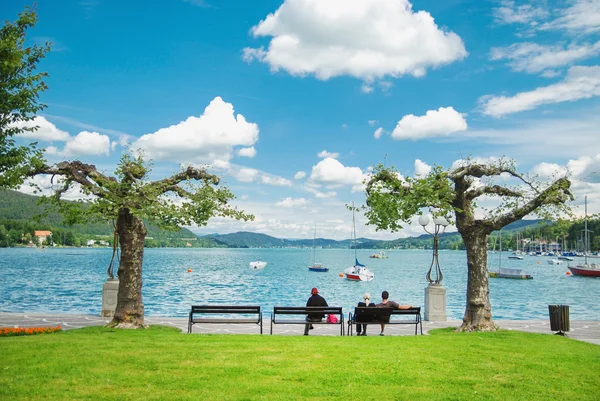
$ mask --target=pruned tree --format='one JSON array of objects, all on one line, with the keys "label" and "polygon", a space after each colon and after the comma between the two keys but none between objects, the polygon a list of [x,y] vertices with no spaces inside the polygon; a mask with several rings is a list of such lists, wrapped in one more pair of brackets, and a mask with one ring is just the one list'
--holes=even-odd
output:
[{"label": "pruned tree", "polygon": [[16,145],[14,136],[27,131],[33,131],[38,128],[34,125],[26,123],[34,118],[36,114],[46,106],[38,102],[39,94],[47,88],[43,80],[48,74],[44,72],[36,72],[37,65],[50,49],[50,43],[25,47],[26,31],[37,23],[37,15],[35,9],[26,7],[15,22],[6,21],[0,29],[0,187],[14,187],[20,184],[31,169],[38,167],[43,163],[42,151],[36,148],[36,142],[28,145]]},{"label": "pruned tree", "polygon": [[[105,175],[94,166],[77,161],[64,161],[51,166],[46,165],[37,169],[34,174],[50,174],[55,187],[53,195],[44,198],[58,207],[68,224],[93,219],[113,220],[121,250],[118,272],[119,282],[118,296],[115,314],[108,326],[123,328],[136,328],[144,326],[144,307],[142,299],[142,269],[145,237],[147,232],[143,220],[154,222],[164,228],[175,228],[182,225],[205,225],[212,216],[229,217],[246,221],[255,218],[228,204],[235,197],[226,187],[216,188],[220,182],[220,178],[202,169],[190,166],[180,172],[162,180],[148,181],[151,166],[140,157],[135,157],[125,154],[121,159],[114,177]],[[78,187],[89,199],[73,203],[61,201],[62,195]]]},{"label": "pruned tree", "polygon": [[[402,177],[393,167],[377,166],[367,184],[365,214],[369,223],[379,230],[390,230],[394,232],[402,229],[402,224],[408,223],[416,216],[428,211],[435,215],[453,219],[466,247],[468,274],[466,306],[460,331],[491,331],[497,329],[492,319],[487,266],[487,247],[489,235],[494,231],[535,212],[539,217],[548,218],[571,212],[567,202],[573,199],[570,189],[570,180],[565,176],[548,182],[518,173],[513,161],[505,159],[490,163],[481,163],[467,159],[458,167],[447,171],[436,165],[426,177]],[[484,197],[497,202],[490,210],[478,207],[477,201]]]}]

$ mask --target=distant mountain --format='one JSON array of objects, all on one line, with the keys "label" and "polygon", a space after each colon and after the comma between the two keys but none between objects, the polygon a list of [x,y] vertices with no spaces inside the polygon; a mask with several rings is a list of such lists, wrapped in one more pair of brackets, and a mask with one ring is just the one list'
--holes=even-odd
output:
[{"label": "distant mountain", "polygon": [[[229,234],[212,234],[198,237],[207,241],[214,241],[217,245],[232,248],[307,248],[313,246],[313,239],[282,239],[259,233],[245,232],[238,232]],[[382,249],[401,248],[405,249],[418,248],[430,248],[432,244],[432,236],[428,234],[423,234],[417,237],[401,238],[393,240],[377,240],[365,238],[357,238],[356,249]],[[463,249],[462,239],[458,232],[451,233],[444,233],[439,236],[440,249]],[[354,248],[353,241],[349,239],[343,240],[337,240],[318,238],[314,240],[314,246],[321,248],[342,249]],[[525,227],[540,224],[540,220],[523,220],[511,224],[503,229],[503,231],[519,230]]]}]

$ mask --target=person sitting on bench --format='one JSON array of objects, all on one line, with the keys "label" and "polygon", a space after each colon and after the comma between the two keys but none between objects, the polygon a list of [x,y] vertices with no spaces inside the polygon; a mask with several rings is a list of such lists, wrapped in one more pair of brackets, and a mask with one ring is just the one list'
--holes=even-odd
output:
[{"label": "person sitting on bench", "polygon": [[[382,298],[382,302],[376,305],[377,307],[382,308],[386,308],[405,309],[409,309],[413,306],[409,305],[401,305],[394,301],[392,301],[388,300],[389,296],[389,295],[388,291],[383,291],[381,296]],[[381,331],[380,336],[384,336],[385,323],[381,323]]]},{"label": "person sitting on bench", "polygon": [[[375,307],[376,305],[371,302],[371,297],[368,292],[363,295],[363,302],[358,302],[357,307]],[[357,336],[367,336],[367,325],[357,324],[356,327]],[[370,322],[372,317],[373,316],[362,316],[359,314],[356,315],[356,321]],[[363,320],[368,318],[370,320]]]},{"label": "person sitting on bench", "polygon": [[[311,292],[311,296],[308,300],[306,304],[307,307],[314,306],[327,307],[328,305],[325,299],[321,296],[320,296],[317,288],[312,288]],[[306,319],[309,322],[320,322],[324,317],[324,313],[308,313]],[[308,335],[308,331],[313,329],[313,325],[308,322],[305,326],[304,335]]]}]

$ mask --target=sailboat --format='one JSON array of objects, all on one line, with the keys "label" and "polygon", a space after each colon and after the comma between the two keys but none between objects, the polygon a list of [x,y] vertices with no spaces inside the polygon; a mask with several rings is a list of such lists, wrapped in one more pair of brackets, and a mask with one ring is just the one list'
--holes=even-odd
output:
[{"label": "sailboat", "polygon": [[517,249],[516,250],[513,254],[508,256],[509,259],[512,259],[523,260],[522,252],[519,249],[519,232],[517,232],[516,235],[516,245]]},{"label": "sailboat", "polygon": [[354,253],[355,262],[354,266],[349,267],[346,269],[344,271],[345,278],[352,281],[370,281],[374,279],[374,274],[364,265],[359,262],[357,258],[355,218],[354,209],[354,202],[353,205],[353,231]]},{"label": "sailboat", "polygon": [[568,267],[572,274],[579,276],[596,277],[600,277],[600,265],[593,263],[588,264],[589,232],[587,228],[587,196],[585,196],[585,207],[584,240],[583,248],[584,256],[584,264],[579,264],[575,266],[568,266]]},{"label": "sailboat", "polygon": [[316,249],[315,245],[316,239],[316,224],[315,222],[315,227],[313,241],[312,251],[313,261],[312,265],[308,266],[309,271],[320,272],[328,272],[329,268],[323,266],[322,263],[317,263],[316,260]]},{"label": "sailboat", "polygon": [[496,278],[522,279],[532,279],[532,276],[524,273],[521,269],[505,268],[502,267],[502,235],[500,229],[499,254],[499,266],[498,271],[488,271],[489,277]]}]

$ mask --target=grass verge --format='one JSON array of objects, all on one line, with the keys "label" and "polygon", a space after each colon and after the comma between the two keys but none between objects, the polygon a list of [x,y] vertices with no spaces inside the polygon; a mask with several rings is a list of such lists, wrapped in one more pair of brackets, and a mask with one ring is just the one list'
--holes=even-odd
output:
[{"label": "grass verge", "polygon": [[600,346],[556,336],[504,331],[493,333],[454,333],[448,330],[434,330],[430,336],[372,337],[347,337],[228,335],[183,335],[177,329],[154,326],[146,330],[121,330],[93,327],[40,336],[0,338],[0,399],[157,399],[208,399],[215,400],[292,399],[463,400],[475,399],[496,400],[596,400],[600,398],[600,386],[597,375],[600,370]]}]

